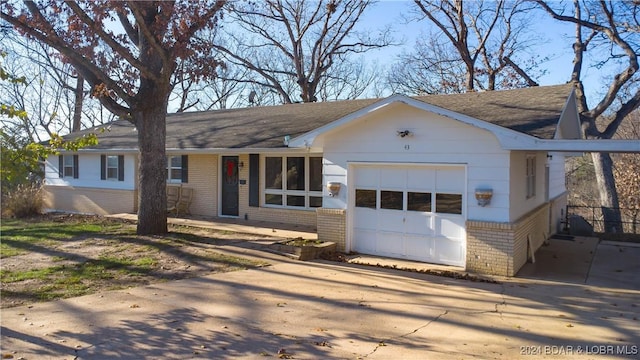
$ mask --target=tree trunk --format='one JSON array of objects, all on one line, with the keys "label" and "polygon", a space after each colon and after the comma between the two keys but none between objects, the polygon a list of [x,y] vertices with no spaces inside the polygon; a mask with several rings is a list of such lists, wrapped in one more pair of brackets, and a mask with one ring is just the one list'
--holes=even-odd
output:
[{"label": "tree trunk", "polygon": [[596,179],[598,185],[601,207],[604,223],[604,231],[610,233],[618,233],[622,232],[621,214],[618,205],[618,198],[613,171],[613,163],[609,153],[605,153],[593,152],[592,157]]},{"label": "tree trunk", "polygon": [[77,77],[76,86],[74,92],[74,110],[72,127],[71,132],[76,132],[81,130],[81,126],[82,112],[84,96],[84,79],[82,75],[78,74]]},{"label": "tree trunk", "polygon": [[139,149],[139,171],[138,220],[137,231],[139,235],[163,234],[167,233],[166,190],[166,159],[165,154],[166,132],[166,117],[167,101],[153,101],[158,106],[149,106],[134,115],[137,126]]}]

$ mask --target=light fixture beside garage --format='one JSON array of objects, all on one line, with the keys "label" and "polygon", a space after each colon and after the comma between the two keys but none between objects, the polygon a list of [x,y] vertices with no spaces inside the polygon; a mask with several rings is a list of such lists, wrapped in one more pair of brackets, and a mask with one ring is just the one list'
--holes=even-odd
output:
[{"label": "light fixture beside garage", "polygon": [[327,184],[327,188],[331,197],[336,197],[339,193],[341,187],[341,183],[337,182],[328,182]]},{"label": "light fixture beside garage", "polygon": [[478,205],[482,207],[489,205],[491,201],[493,193],[492,189],[476,189],[475,192],[475,196],[477,200]]}]

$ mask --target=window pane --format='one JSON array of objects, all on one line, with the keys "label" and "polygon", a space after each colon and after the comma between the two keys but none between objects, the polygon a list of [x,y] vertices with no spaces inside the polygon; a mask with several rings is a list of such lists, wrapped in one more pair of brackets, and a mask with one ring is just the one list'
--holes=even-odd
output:
[{"label": "window pane", "polygon": [[309,199],[309,207],[313,208],[318,207],[322,207],[322,197],[318,197],[310,196]]},{"label": "window pane", "polygon": [[108,168],[107,171],[107,179],[117,179],[118,177],[118,169],[116,168]]},{"label": "window pane", "polygon": [[287,157],[287,190],[305,190],[305,178],[304,157]]},{"label": "window pane", "polygon": [[407,210],[412,211],[427,212],[431,212],[431,193],[426,193],[408,192],[407,197]]},{"label": "window pane", "polygon": [[[278,157],[265,157],[265,189],[282,189],[282,158]],[[281,205],[281,199],[280,202]]]},{"label": "window pane", "polygon": [[291,206],[304,207],[305,205],[305,197],[303,196],[299,196],[287,195],[287,206]]},{"label": "window pane", "polygon": [[265,203],[271,205],[282,205],[282,195],[270,194],[265,194]]},{"label": "window pane", "polygon": [[73,177],[73,167],[69,167],[65,166],[64,169],[64,177]]},{"label": "window pane", "polygon": [[171,159],[171,167],[174,168],[180,168],[182,167],[181,164],[182,157],[180,156],[172,156]]},{"label": "window pane", "polygon": [[171,175],[171,180],[181,180],[182,178],[182,173],[181,169],[171,169],[170,173]]},{"label": "window pane", "polygon": [[403,192],[395,191],[381,191],[381,202],[380,209],[386,209],[403,210]]},{"label": "window pane", "polygon": [[309,191],[322,191],[322,157],[309,157]]},{"label": "window pane", "polygon": [[117,168],[118,166],[118,156],[107,156],[107,167],[112,168]]},{"label": "window pane", "polygon": [[377,205],[376,196],[376,190],[368,190],[356,189],[356,197],[355,206],[360,207],[376,209]]},{"label": "window pane", "polygon": [[73,156],[71,155],[65,155],[64,157],[63,155],[64,165],[66,167],[68,166],[73,167]]},{"label": "window pane", "polygon": [[443,213],[458,214],[462,214],[462,195],[456,194],[436,194],[436,212]]}]

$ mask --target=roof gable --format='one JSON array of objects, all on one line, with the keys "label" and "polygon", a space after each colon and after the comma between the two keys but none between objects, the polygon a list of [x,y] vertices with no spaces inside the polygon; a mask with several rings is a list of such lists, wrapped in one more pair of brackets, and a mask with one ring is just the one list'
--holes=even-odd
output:
[{"label": "roof gable", "polygon": [[563,118],[563,113],[569,97],[573,89],[572,85],[561,85],[559,86],[530,88],[504,91],[496,91],[476,93],[422,96],[413,98],[402,95],[393,95],[370,105],[334,122],[325,125],[291,141],[290,146],[303,147],[312,147],[317,136],[340,127],[357,120],[370,113],[398,102],[459,121],[492,132],[505,148],[512,147],[514,142],[529,141],[536,138],[545,139],[553,139],[556,133],[559,121]]}]

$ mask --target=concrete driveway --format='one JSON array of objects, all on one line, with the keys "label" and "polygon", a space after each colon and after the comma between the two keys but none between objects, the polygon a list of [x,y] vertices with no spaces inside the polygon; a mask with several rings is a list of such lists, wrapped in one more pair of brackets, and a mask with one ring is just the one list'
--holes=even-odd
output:
[{"label": "concrete driveway", "polygon": [[[605,280],[593,284],[578,281],[537,279],[535,272],[526,278],[497,278],[499,284],[469,281],[359,265],[321,261],[300,262],[244,247],[228,246],[220,250],[231,254],[269,259],[273,265],[257,269],[220,274],[2,310],[2,357],[18,359],[300,359],[491,359],[509,359],[534,355],[538,358],[638,358],[640,342],[640,291],[637,280],[630,286]],[[638,256],[637,248],[626,248],[616,255]]]}]

